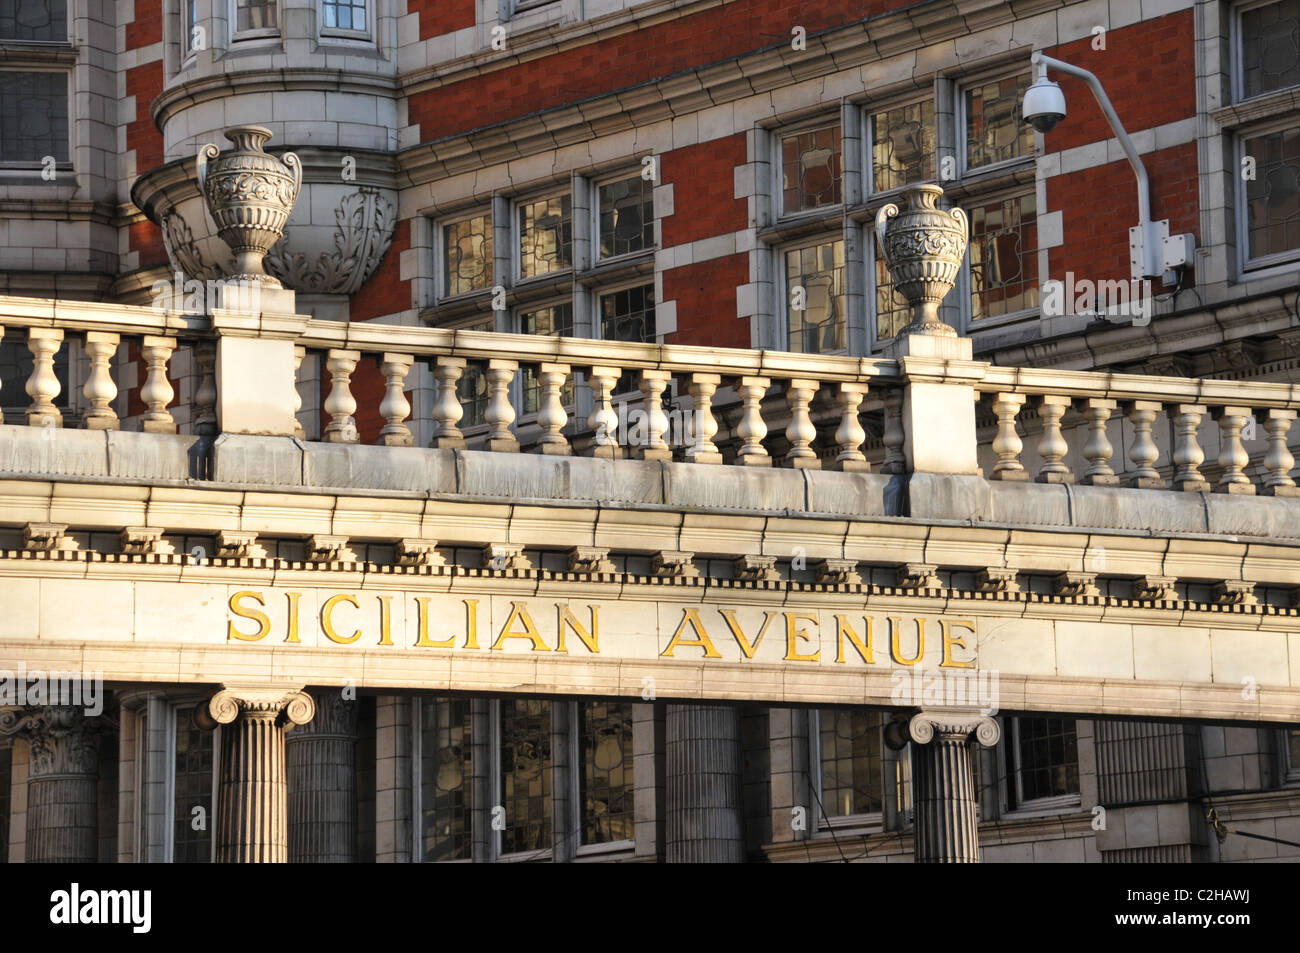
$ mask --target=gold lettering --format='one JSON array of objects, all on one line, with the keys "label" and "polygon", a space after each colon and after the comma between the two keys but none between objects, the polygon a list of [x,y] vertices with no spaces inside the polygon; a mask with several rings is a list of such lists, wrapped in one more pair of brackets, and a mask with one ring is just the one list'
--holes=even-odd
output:
[{"label": "gold lettering", "polygon": [[322,630],[329,640],[338,644],[353,644],[361,638],[362,632],[360,628],[355,629],[350,637],[341,637],[334,628],[332,614],[335,607],[342,602],[347,602],[355,608],[360,609],[358,600],[352,595],[344,593],[335,595],[329,598],[322,608],[321,619]]},{"label": "gold lettering", "polygon": [[835,662],[842,663],[846,662],[843,652],[845,636],[855,649],[866,664],[875,664],[872,642],[873,638],[873,620],[869,617],[864,617],[865,627],[865,642],[860,638],[842,614],[835,614],[837,650]]},{"label": "gold lettering", "polygon": [[940,623],[943,645],[943,653],[940,667],[967,668],[976,668],[974,659],[966,661],[956,661],[952,654],[952,646],[958,646],[966,650],[967,647],[962,639],[955,636],[950,632],[950,626],[968,628],[971,633],[975,634],[975,626],[972,620],[953,620],[949,621],[941,619]]},{"label": "gold lettering", "polygon": [[228,640],[257,641],[269,634],[271,627],[270,619],[266,614],[258,610],[240,605],[241,600],[248,598],[255,600],[258,605],[265,607],[265,601],[260,593],[252,591],[239,591],[231,595],[229,602],[229,610],[238,617],[255,621],[259,623],[259,630],[253,634],[242,633],[236,629],[233,619],[228,621]]},{"label": "gold lettering", "polygon": [[[705,651],[704,658],[721,658],[720,654],[713,645],[695,608],[686,608],[681,622],[665,650],[661,653],[661,657],[673,657],[673,652],[677,645],[702,647]],[[693,639],[682,639],[685,627],[689,623],[696,634],[697,638]]]},{"label": "gold lettering", "polygon": [[917,629],[917,645],[916,654],[910,659],[903,658],[901,651],[901,617],[887,617],[890,624],[890,651],[894,662],[903,665],[913,665],[922,659],[924,652],[925,639],[924,630],[926,619],[919,617],[915,618]]},{"label": "gold lettering", "polygon": [[429,607],[431,597],[420,596],[415,598],[418,609],[418,637],[414,647],[453,648],[455,639],[454,635],[440,641],[431,641],[428,636],[430,616]]},{"label": "gold lettering", "polygon": [[566,641],[566,629],[571,628],[592,654],[599,654],[598,642],[599,630],[597,608],[592,605],[588,605],[591,621],[590,633],[582,627],[567,605],[558,606],[559,612],[559,619],[557,625],[557,652],[567,652]]},{"label": "gold lettering", "polygon": [[392,596],[378,596],[380,604],[380,623],[381,633],[378,645],[393,645],[391,634],[391,606]]},{"label": "gold lettering", "polygon": [[745,658],[752,658],[764,637],[770,623],[777,613],[765,611],[765,619],[752,645],[748,641],[734,615],[731,610],[724,609],[720,612],[730,629]]},{"label": "gold lettering", "polygon": [[463,601],[466,607],[467,623],[467,629],[466,642],[464,648],[469,649],[478,649],[477,636],[477,610],[478,600],[471,600],[467,599]]},{"label": "gold lettering", "polygon": [[299,630],[299,602],[302,594],[298,592],[287,592],[288,602],[288,634],[285,640],[286,643],[300,643]]},{"label": "gold lettering", "polygon": [[786,620],[787,650],[785,661],[818,661],[820,657],[820,647],[812,655],[803,655],[798,652],[797,647],[798,640],[810,640],[806,630],[797,630],[796,621],[807,621],[817,625],[819,620],[816,615],[786,612],[784,613]]},{"label": "gold lettering", "polygon": [[[508,638],[523,638],[531,640],[533,646],[532,651],[537,652],[551,651],[542,639],[528,611],[525,603],[512,601],[512,612],[503,626],[497,639],[491,647],[492,650],[500,650],[503,641]],[[513,627],[517,619],[524,625],[524,632],[516,632]]]}]

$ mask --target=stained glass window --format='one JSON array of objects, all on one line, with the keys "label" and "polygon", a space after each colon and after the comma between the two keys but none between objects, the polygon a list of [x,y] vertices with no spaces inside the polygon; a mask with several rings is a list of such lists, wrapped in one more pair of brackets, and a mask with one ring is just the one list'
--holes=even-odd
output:
[{"label": "stained glass window", "polygon": [[934,175],[935,137],[934,103],[932,99],[873,114],[870,118],[872,139],[873,187],[877,192],[931,179]]},{"label": "stained glass window", "polygon": [[788,214],[838,204],[842,201],[841,134],[838,124],[817,129],[791,134],[781,138],[781,158],[783,201],[783,211]]},{"label": "stained glass window", "polygon": [[368,31],[365,0],[322,0],[323,28],[363,32]]},{"label": "stained glass window", "polygon": [[1300,125],[1247,138],[1244,143],[1245,155],[1254,159],[1254,178],[1245,180],[1246,204],[1246,224],[1248,257],[1254,259],[1300,249]]},{"label": "stained glass window", "polygon": [[654,244],[654,216],[652,194],[653,184],[639,175],[602,185],[598,189],[600,232],[600,258],[610,258],[651,248]]},{"label": "stained glass window", "polygon": [[1243,11],[1240,18],[1242,94],[1246,98],[1300,84],[1300,0],[1283,0],[1278,2]]},{"label": "stained glass window", "polygon": [[273,30],[277,28],[277,19],[276,0],[237,0],[236,11],[236,31],[240,32],[260,30]]},{"label": "stained glass window", "polygon": [[66,6],[66,0],[0,0],[0,40],[39,41],[66,42],[68,38]]},{"label": "stained glass window", "polygon": [[565,195],[523,204],[518,207],[520,246],[520,274],[523,279],[538,276],[572,267],[572,249],[571,196]]},{"label": "stained glass window", "polygon": [[500,726],[501,730],[500,769],[505,826],[501,833],[501,854],[551,849],[552,845],[551,728],[551,702],[539,699],[503,699],[500,703]]},{"label": "stained glass window", "polygon": [[470,858],[472,854],[472,790],[471,777],[472,757],[470,704],[469,700],[425,699],[422,704],[421,745],[421,795],[422,831],[425,861],[444,861]]},{"label": "stained glass window", "polygon": [[493,230],[491,214],[486,213],[443,225],[444,272],[444,294],[448,296],[488,289],[493,286]]},{"label": "stained glass window", "polygon": [[582,806],[582,844],[592,844],[633,839],[633,728],[632,705],[623,703],[595,702],[581,704],[579,763],[580,802]]},{"label": "stained glass window", "polygon": [[965,89],[966,166],[971,169],[1032,154],[1034,149],[1032,128],[1021,119],[1023,97],[1030,84],[1030,73],[1017,75]]},{"label": "stained glass window", "polygon": [[[566,302],[520,314],[520,333],[553,336],[573,336],[573,319],[572,304]],[[523,367],[523,411],[525,415],[537,413],[541,408],[542,388],[537,371],[531,364]],[[561,400],[567,408],[574,404],[574,378],[571,372],[561,391]]]},{"label": "stained glass window", "polygon": [[[600,298],[601,336],[606,340],[651,343],[656,341],[654,286],[650,284],[630,288],[604,295]],[[615,393],[625,393],[637,390],[636,375],[629,370],[622,375],[615,389]]]},{"label": "stained glass window", "polygon": [[880,812],[882,808],[883,763],[881,753],[881,714],[863,709],[825,709],[819,712],[821,751],[821,803],[828,817],[839,817]]},{"label": "stained glass window", "polygon": [[1034,193],[1018,197],[967,207],[971,228],[969,247],[972,303],[972,320],[1000,315],[1038,306],[1036,203]]},{"label": "stained glass window", "polygon": [[1075,720],[1070,718],[1019,718],[1017,722],[1016,752],[1020,791],[1020,803],[1048,797],[1079,793],[1079,781],[1077,743]]},{"label": "stained glass window", "polygon": [[802,248],[789,250],[785,253],[786,275],[786,297],[788,320],[788,349],[795,352],[812,353],[829,353],[847,348],[844,290],[844,245],[842,240],[833,240]]},{"label": "stained glass window", "polygon": [[[214,732],[198,728],[194,721],[194,709],[190,707],[176,710],[173,821],[174,819],[173,860],[178,863],[210,862],[211,858],[212,791],[214,764]],[[200,817],[204,821],[199,829],[195,829]],[[195,808],[202,808],[196,816]]]},{"label": "stained glass window", "polygon": [[885,340],[893,338],[911,322],[911,311],[904,297],[894,287],[892,277],[882,255],[876,254],[876,332],[877,340]]},{"label": "stained glass window", "polygon": [[41,163],[46,156],[53,156],[56,161],[67,161],[69,157],[68,136],[68,74],[61,72],[28,72],[0,71],[0,161]]}]

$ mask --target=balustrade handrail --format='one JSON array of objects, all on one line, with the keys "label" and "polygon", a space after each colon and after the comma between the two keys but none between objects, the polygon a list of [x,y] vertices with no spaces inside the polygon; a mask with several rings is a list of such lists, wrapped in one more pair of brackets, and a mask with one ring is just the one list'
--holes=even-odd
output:
[{"label": "balustrade handrail", "polygon": [[1122,401],[1143,400],[1163,403],[1220,406],[1228,405],[1280,409],[1300,409],[1300,385],[1283,382],[1256,382],[1202,378],[1166,377],[1091,371],[1049,370],[988,365],[985,375],[975,383],[976,390],[985,394],[1017,394],[1031,396],[1058,395],[1069,397],[1107,399]]},{"label": "balustrade handrail", "polygon": [[150,306],[143,306],[44,298],[34,298],[0,295],[0,327],[58,328],[64,330],[110,332],[128,335],[178,335],[191,336],[212,334],[212,322],[206,313],[156,309]]}]

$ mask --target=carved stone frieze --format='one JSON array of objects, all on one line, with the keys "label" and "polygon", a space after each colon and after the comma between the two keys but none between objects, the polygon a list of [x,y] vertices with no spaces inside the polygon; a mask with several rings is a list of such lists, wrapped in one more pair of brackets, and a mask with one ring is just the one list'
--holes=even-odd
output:
[{"label": "carved stone frieze", "polygon": [[364,187],[343,197],[335,211],[336,225],[332,250],[313,254],[296,250],[298,242],[293,225],[289,227],[288,234],[275,245],[265,259],[266,269],[290,288],[301,293],[350,295],[356,292],[373,273],[391,245],[396,221],[396,206],[375,189]]}]

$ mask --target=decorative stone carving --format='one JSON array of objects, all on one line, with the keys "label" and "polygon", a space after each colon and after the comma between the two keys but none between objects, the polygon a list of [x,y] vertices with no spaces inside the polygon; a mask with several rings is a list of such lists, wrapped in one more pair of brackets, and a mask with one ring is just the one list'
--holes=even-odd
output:
[{"label": "decorative stone carving", "polygon": [[177,269],[186,277],[203,281],[216,280],[235,271],[235,258],[229,255],[220,263],[205,259],[199,252],[192,231],[182,215],[173,208],[168,210],[162,217],[161,228],[163,243],[173,268]]},{"label": "decorative stone carving", "polygon": [[851,585],[861,585],[862,580],[860,575],[857,571],[858,561],[850,559],[838,559],[828,558],[817,562],[817,580],[819,584],[840,586]]},{"label": "decorative stone carving", "polygon": [[897,587],[905,589],[939,589],[944,587],[937,573],[937,566],[931,564],[909,563],[899,567],[897,575]]},{"label": "decorative stone carving", "polygon": [[101,724],[97,718],[87,716],[82,708],[70,705],[30,706],[20,709],[0,711],[0,734],[16,734],[29,743],[29,778],[37,779],[52,775],[75,774],[93,776],[97,773],[99,760],[98,730]]},{"label": "decorative stone carving", "polygon": [[912,308],[913,320],[899,335],[919,334],[955,337],[957,332],[938,317],[938,307],[954,284],[966,251],[969,229],[967,217],[960,208],[945,212],[936,205],[944,190],[937,185],[917,185],[905,189],[902,194],[906,204],[902,212],[892,203],[883,206],[876,216],[876,234],[895,287]]},{"label": "decorative stone carving", "polygon": [[734,562],[735,579],[748,582],[767,581],[780,581],[779,571],[775,568],[776,556],[748,555],[739,557]]},{"label": "decorative stone carving", "polygon": [[314,562],[323,563],[348,562],[355,562],[357,558],[356,553],[348,546],[349,538],[341,535],[333,535],[315,534],[309,538],[307,546],[309,558]]},{"label": "decorative stone carving", "polygon": [[252,531],[245,531],[223,530],[217,534],[217,556],[223,558],[265,558],[267,554],[264,548],[257,541],[257,533]]},{"label": "decorative stone carving", "polygon": [[609,548],[585,547],[574,547],[569,552],[569,571],[582,574],[611,573],[616,571],[613,562],[608,558]]},{"label": "decorative stone carving", "polygon": [[988,567],[979,573],[976,580],[979,591],[988,593],[997,592],[1016,593],[1020,591],[1018,580],[1018,570],[1014,568],[994,567]]},{"label": "decorative stone carving", "polygon": [[1221,605],[1253,606],[1258,604],[1258,599],[1254,592],[1255,583],[1243,580],[1225,580],[1214,584],[1213,592],[1216,602]]},{"label": "decorative stone carving", "polygon": [[437,552],[437,541],[412,538],[405,538],[398,541],[396,549],[399,564],[409,566],[445,566],[446,562],[443,556]]},{"label": "decorative stone carving", "polygon": [[681,551],[660,551],[653,556],[652,563],[652,570],[655,576],[659,577],[680,578],[698,578],[700,574],[698,568],[693,564],[694,553]]},{"label": "decorative stone carving", "polygon": [[284,227],[297,199],[302,183],[302,164],[294,153],[285,153],[282,160],[265,153],[262,147],[273,135],[272,130],[257,126],[240,126],[227,129],[224,136],[236,147],[222,154],[214,144],[205,144],[198,152],[197,175],[210,213],[221,237],[235,254],[236,261],[232,280],[261,283],[272,288],[282,287],[278,280],[265,272],[262,261],[273,245],[282,238]]},{"label": "decorative stone carving", "polygon": [[355,192],[344,196],[335,211],[334,249],[317,253],[314,260],[306,253],[292,250],[296,240],[292,231],[272,247],[265,260],[266,269],[286,285],[301,293],[353,295],[373,272],[390,247],[396,222],[396,206],[373,188],[362,187]]},{"label": "decorative stone carving", "polygon": [[1176,588],[1176,577],[1156,575],[1145,575],[1137,578],[1134,582],[1134,597],[1141,600],[1158,601],[1172,601],[1178,599]]},{"label": "decorative stone carving", "polygon": [[510,570],[525,571],[533,569],[530,559],[524,554],[522,546],[515,544],[488,544],[483,547],[483,568],[495,571],[505,571]]},{"label": "decorative stone carving", "polygon": [[24,529],[24,549],[31,552],[44,551],[75,551],[80,547],[74,538],[66,535],[67,525],[41,522],[31,522]]},{"label": "decorative stone carving", "polygon": [[122,553],[129,555],[143,555],[148,554],[169,555],[175,553],[172,544],[163,539],[163,528],[134,526],[124,528],[120,536]]},{"label": "decorative stone carving", "polygon": [[1059,574],[1054,578],[1055,591],[1057,595],[1069,598],[1075,598],[1089,596],[1099,596],[1100,592],[1096,584],[1097,573],[1068,571]]}]

